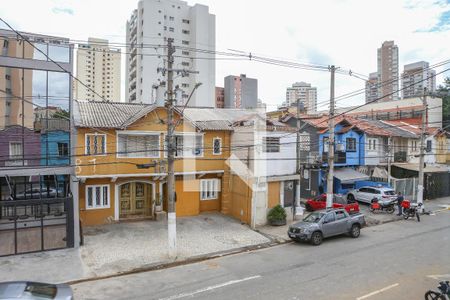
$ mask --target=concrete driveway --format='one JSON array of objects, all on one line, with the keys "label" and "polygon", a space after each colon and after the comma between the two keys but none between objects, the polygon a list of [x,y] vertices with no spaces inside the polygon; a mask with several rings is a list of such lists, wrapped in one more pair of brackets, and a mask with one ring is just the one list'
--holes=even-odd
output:
[{"label": "concrete driveway", "polygon": [[[172,262],[167,255],[167,222],[147,221],[137,221],[84,228],[84,245],[78,249],[70,249],[16,256],[0,257],[0,281],[21,280],[52,282],[64,282],[100,276],[106,276],[165,263]],[[218,213],[208,213],[197,216],[178,218],[177,225],[178,261],[230,251],[235,249],[268,243],[270,240],[236,220]]]}]

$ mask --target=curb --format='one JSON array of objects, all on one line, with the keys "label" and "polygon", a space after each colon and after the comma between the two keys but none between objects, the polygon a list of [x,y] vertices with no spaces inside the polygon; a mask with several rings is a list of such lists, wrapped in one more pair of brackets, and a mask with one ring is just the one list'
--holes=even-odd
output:
[{"label": "curb", "polygon": [[241,253],[249,252],[268,248],[283,244],[285,243],[274,241],[270,238],[270,242],[264,243],[238,248],[196,256],[191,257],[184,260],[152,264],[144,267],[137,268],[127,271],[120,272],[109,275],[105,275],[96,277],[85,278],[64,282],[65,284],[72,285],[80,284],[85,282],[89,282],[113,278],[140,273],[153,271],[166,269],[179,266],[187,265],[200,262],[233,255]]}]

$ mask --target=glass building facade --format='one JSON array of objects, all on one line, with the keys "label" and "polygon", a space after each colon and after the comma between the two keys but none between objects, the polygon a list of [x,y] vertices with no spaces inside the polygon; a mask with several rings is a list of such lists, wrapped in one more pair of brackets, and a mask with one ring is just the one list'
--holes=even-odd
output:
[{"label": "glass building facade", "polygon": [[71,164],[71,108],[72,104],[71,79],[73,64],[73,48],[68,39],[25,33],[21,36],[7,30],[0,30],[0,210],[0,256],[21,253],[69,247],[73,246],[73,196],[71,190],[71,178],[73,171]]}]

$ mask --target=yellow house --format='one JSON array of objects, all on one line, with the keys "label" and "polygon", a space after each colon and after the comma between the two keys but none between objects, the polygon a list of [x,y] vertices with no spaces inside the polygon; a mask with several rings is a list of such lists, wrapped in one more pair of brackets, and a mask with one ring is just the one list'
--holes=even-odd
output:
[{"label": "yellow house", "polygon": [[435,132],[435,137],[437,142],[436,157],[436,162],[442,164],[450,163],[450,153],[449,149],[450,145],[450,133],[445,131],[446,130],[438,129],[436,133]]},{"label": "yellow house", "polygon": [[[166,210],[167,205],[166,188],[166,157],[164,142],[167,129],[165,108],[151,105],[122,103],[90,102],[74,101],[74,112],[77,138],[76,149],[76,174],[79,181],[79,196],[80,218],[83,225],[105,224],[122,220],[141,218],[153,218],[158,212]],[[236,215],[232,211],[239,211],[242,220],[242,211],[232,201],[230,195],[231,181],[226,161],[230,153],[230,138],[232,130],[232,123],[227,121],[225,116],[197,121],[191,120],[185,113],[182,119],[178,109],[175,118],[177,124],[175,132],[177,146],[175,167],[176,181],[175,187],[176,195],[176,216],[190,216],[209,211],[219,211],[225,214]],[[215,109],[205,109],[210,114]]]}]

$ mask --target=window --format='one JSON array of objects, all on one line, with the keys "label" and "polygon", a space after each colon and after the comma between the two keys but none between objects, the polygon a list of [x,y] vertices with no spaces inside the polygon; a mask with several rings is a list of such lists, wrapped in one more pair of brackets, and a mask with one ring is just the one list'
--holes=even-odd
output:
[{"label": "window", "polygon": [[426,152],[431,152],[432,150],[432,142],[431,140],[427,140],[426,143]]},{"label": "window", "polygon": [[[186,134],[184,135],[175,135],[174,140],[175,138],[175,157],[196,157],[203,156],[203,135]],[[167,152],[165,152],[165,156],[167,156]],[[167,149],[167,144],[164,148]]]},{"label": "window", "polygon": [[329,138],[327,137],[323,137],[323,151],[324,153],[328,153],[329,149]]},{"label": "window", "polygon": [[219,137],[213,139],[213,155],[221,155],[222,153],[221,149],[222,147],[221,142],[221,138],[217,138]]},{"label": "window", "polygon": [[58,143],[58,156],[63,157],[67,157],[69,155],[68,144],[69,143]]},{"label": "window", "polygon": [[330,223],[335,221],[335,216],[333,212],[328,214],[327,214],[324,220],[324,223]]},{"label": "window", "polygon": [[189,88],[190,85],[185,83],[183,83],[182,86],[184,88]]},{"label": "window", "polygon": [[187,41],[183,40],[182,43],[184,45],[189,45],[189,41]]},{"label": "window", "polygon": [[411,142],[411,147],[412,151],[417,151],[417,142],[418,141],[414,140],[412,141]]},{"label": "window", "polygon": [[368,141],[368,150],[376,150],[377,148],[377,139],[369,138]]},{"label": "window", "polygon": [[190,22],[189,20],[185,19],[184,20],[183,18],[182,23],[187,24],[191,23]]},{"label": "window", "polygon": [[189,66],[190,65],[189,62],[182,62],[182,66]]},{"label": "window", "polygon": [[146,135],[140,134],[128,134],[118,133],[118,152],[117,157],[122,158],[130,158],[145,157],[158,158],[160,155],[159,151],[160,147],[160,138],[159,134]]},{"label": "window", "polygon": [[336,218],[336,220],[340,220],[345,219],[345,213],[342,211],[337,211],[335,212]]},{"label": "window", "polygon": [[93,185],[89,186],[86,186],[86,209],[99,209],[108,208],[110,207],[109,194],[109,185]]},{"label": "window", "polygon": [[174,17],[172,16],[170,16],[169,19],[170,21],[174,21]]},{"label": "window", "polygon": [[218,199],[218,195],[220,191],[220,180],[218,179],[202,179],[204,180],[200,180],[200,199],[203,200],[214,200]]},{"label": "window", "polygon": [[106,135],[104,134],[86,134],[85,139],[86,149],[85,154],[90,155],[105,155],[106,153]]},{"label": "window", "polygon": [[190,55],[190,52],[188,51],[182,51],[182,55],[190,56],[188,55]]},{"label": "window", "polygon": [[174,32],[174,28],[172,27],[170,27],[169,30],[170,32]]},{"label": "window", "polygon": [[263,140],[263,151],[267,153],[276,153],[280,152],[280,138],[278,137],[264,137]]},{"label": "window", "polygon": [[301,151],[310,151],[310,135],[307,133],[301,133],[299,143],[300,143],[299,147]]},{"label": "window", "polygon": [[355,152],[356,150],[356,139],[354,138],[347,138],[346,141],[346,151],[349,152]]},{"label": "window", "polygon": [[182,33],[184,34],[188,34],[191,32],[188,30],[182,30]]},{"label": "window", "polygon": [[9,147],[9,153],[10,159],[21,159],[23,155],[23,151],[22,142],[10,142]]},{"label": "window", "polygon": [[6,74],[5,77],[6,80],[11,80],[11,79],[10,75]]}]

